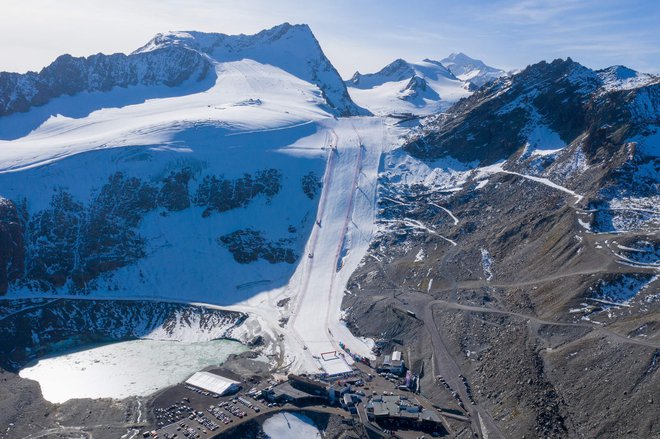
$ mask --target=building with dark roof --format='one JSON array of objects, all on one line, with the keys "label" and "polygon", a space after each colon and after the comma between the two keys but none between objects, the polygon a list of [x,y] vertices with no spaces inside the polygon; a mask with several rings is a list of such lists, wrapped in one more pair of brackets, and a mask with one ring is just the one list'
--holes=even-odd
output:
[{"label": "building with dark roof", "polygon": [[263,390],[262,394],[267,401],[278,403],[288,403],[299,406],[318,404],[323,404],[327,403],[327,395],[325,394],[321,395],[311,394],[296,388],[292,386],[290,382],[285,382],[275,386],[271,389]]},{"label": "building with dark roof", "polygon": [[295,388],[304,392],[314,395],[323,396],[327,396],[328,391],[327,390],[328,384],[320,381],[312,380],[304,376],[292,374],[288,375],[289,383]]},{"label": "building with dark roof", "polygon": [[434,431],[440,433],[445,432],[446,430],[439,415],[435,412],[424,408],[400,396],[392,396],[385,395],[381,396],[375,396],[366,404],[366,410],[369,421],[377,423],[384,428],[392,427],[397,428],[409,428],[422,431]]}]

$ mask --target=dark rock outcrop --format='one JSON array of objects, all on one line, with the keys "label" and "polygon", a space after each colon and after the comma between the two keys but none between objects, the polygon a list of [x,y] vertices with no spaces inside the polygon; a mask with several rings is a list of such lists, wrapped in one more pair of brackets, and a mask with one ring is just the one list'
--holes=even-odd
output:
[{"label": "dark rock outcrop", "polygon": [[157,201],[158,205],[170,211],[179,211],[184,210],[190,206],[190,197],[188,184],[192,176],[192,171],[187,168],[175,172],[171,172],[163,181],[163,185],[158,194]]},{"label": "dark rock outcrop", "polygon": [[247,173],[238,179],[232,180],[227,179],[222,176],[207,176],[202,179],[193,202],[198,206],[205,207],[204,216],[208,216],[214,211],[221,213],[233,209],[246,206],[252,199],[260,195],[264,195],[269,199],[278,193],[281,188],[282,173],[275,168],[257,172],[254,176]]},{"label": "dark rock outcrop", "polygon": [[24,268],[24,249],[22,225],[15,205],[10,200],[0,197],[0,295],[6,294],[9,284],[22,276]]},{"label": "dark rock outcrop", "polygon": [[559,134],[562,140],[568,144],[585,131],[594,129],[594,120],[602,120],[597,115],[602,104],[601,90],[602,80],[595,72],[569,59],[565,60],[558,59],[550,63],[542,62],[528,67],[521,73],[509,78],[501,78],[479,90],[471,96],[460,101],[445,114],[438,116],[426,126],[411,136],[405,147],[408,152],[415,156],[426,159],[436,159],[449,156],[467,163],[478,161],[484,166],[508,158],[525,145],[525,128],[540,121]]},{"label": "dark rock outcrop", "polygon": [[261,232],[248,229],[236,231],[218,238],[218,243],[226,247],[232,254],[235,260],[241,264],[245,264],[257,261],[259,259],[263,259],[272,264],[277,263],[284,262],[292,264],[296,261],[298,257],[292,249],[286,246],[290,244],[290,240],[282,239],[275,241],[268,241]]},{"label": "dark rock outcrop", "polygon": [[322,188],[322,182],[316,174],[312,170],[310,173],[306,174],[302,177],[302,187],[303,191],[307,197],[311,200],[315,198]]},{"label": "dark rock outcrop", "polygon": [[53,195],[49,208],[39,212],[29,220],[27,230],[26,283],[32,287],[41,290],[63,287],[68,283],[72,292],[86,291],[99,275],[127,265],[144,256],[144,242],[135,229],[144,215],[156,207],[156,188],[135,178],[130,178],[116,172],[87,206],[77,201],[68,192],[60,191]]}]

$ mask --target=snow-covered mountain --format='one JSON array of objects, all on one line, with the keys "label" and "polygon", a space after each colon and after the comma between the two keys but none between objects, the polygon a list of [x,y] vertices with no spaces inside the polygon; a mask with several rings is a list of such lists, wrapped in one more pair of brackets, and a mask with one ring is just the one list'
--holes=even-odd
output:
[{"label": "snow-covered mountain", "polygon": [[[351,101],[342,82],[307,26],[284,24],[254,35],[233,36],[190,32],[163,33],[132,54],[80,58],[62,57],[38,74],[5,75],[4,92],[6,113],[0,120],[0,176],[2,191],[3,242],[12,244],[3,247],[2,291],[30,293],[140,295],[201,300],[213,303],[234,303],[256,292],[285,285],[302,253],[315,218],[326,157],[326,148],[334,141],[324,124],[335,116],[364,112]],[[28,94],[35,82],[50,90],[48,99]]]},{"label": "snow-covered mountain", "polygon": [[402,59],[397,59],[376,73],[363,74],[356,72],[350,80],[346,81],[351,96],[355,102],[376,114],[409,113],[420,115],[426,115],[443,111],[461,98],[468,96],[475,90],[487,82],[505,74],[503,71],[487,66],[480,61],[472,59],[463,54],[453,54],[441,61],[426,59],[420,62],[409,62]]},{"label": "snow-covered mountain", "polygon": [[651,74],[636,71],[621,65],[617,65],[596,71],[596,73],[602,82],[603,88],[608,91],[632,89],[640,87],[658,78]]},{"label": "snow-covered mountain", "polygon": [[474,59],[462,53],[453,53],[439,62],[443,65],[459,79],[463,81],[468,82],[476,88],[483,86],[484,84],[500,77],[506,75],[506,71],[488,66],[480,60]]},{"label": "snow-covered mountain", "polygon": [[[286,338],[287,355],[295,370],[316,370],[319,366],[314,356],[333,348],[328,327],[354,351],[369,354],[369,345],[353,337],[340,322],[340,301],[345,282],[367,248],[374,223],[375,178],[386,132],[380,119],[339,117],[369,113],[352,102],[341,79],[307,26],[284,24],[254,35],[229,35],[188,32],[163,33],[132,54],[98,58],[72,60],[77,75],[56,75],[56,81],[45,74],[5,75],[5,89],[12,111],[0,118],[0,293],[10,298],[83,296],[113,300],[128,298],[194,302],[231,307],[250,314],[249,328],[254,332]],[[178,72],[177,63],[143,64],[145,58],[170,52],[185,53],[209,68],[206,75],[194,75],[175,82],[145,80],[165,71]],[[29,101],[23,108],[10,98],[30,91],[22,85],[26,77],[54,89],[47,99]],[[137,80],[124,81],[122,74],[102,88],[94,78],[118,71],[141,72]],[[65,91],[51,85],[59,82],[72,83]],[[284,332],[280,322],[289,320],[289,328]]]},{"label": "snow-covered mountain", "polygon": [[186,81],[195,82],[204,81],[213,71],[210,61],[199,53],[181,46],[156,48],[139,54],[128,55],[122,54],[107,55],[101,54],[93,55],[87,58],[76,58],[69,55],[62,55],[38,73],[30,72],[24,74],[0,72],[0,116],[4,116],[17,112],[24,112],[35,106],[41,106],[60,96],[71,95],[83,92],[108,92],[114,87],[145,86],[159,86],[176,87]]},{"label": "snow-covered mountain", "polygon": [[185,32],[171,32],[158,35],[144,46],[133,53],[134,56],[167,48],[184,47],[205,55],[218,62],[231,62],[250,59],[264,65],[274,66],[295,76],[300,79],[318,86],[326,103],[335,114],[345,116],[367,114],[363,109],[357,107],[351,100],[337,71],[324,54],[318,42],[307,25],[292,25],[286,23],[253,35],[229,35],[217,33]]},{"label": "snow-covered mountain", "polygon": [[[304,81],[314,84],[319,88],[330,111],[338,115],[354,115],[367,113],[352,102],[338,73],[326,57],[308,26],[286,23],[253,35],[231,35],[194,32],[173,32],[159,34],[144,46],[129,55],[121,54],[106,55],[102,54],[77,58],[67,55],[62,55],[38,73],[30,72],[23,74],[0,72],[0,116],[27,111],[34,106],[41,106],[60,96],[69,96],[85,92],[107,92],[115,88],[125,88],[131,86],[157,86],[176,87],[186,83],[202,82],[210,76],[214,80],[213,62],[229,62],[250,59],[265,65],[274,66]],[[159,91],[154,96],[163,97],[178,90]],[[207,81],[198,87],[210,86],[211,82]],[[128,99],[123,105],[138,102]],[[106,102],[104,106],[112,106],[114,102]]]}]

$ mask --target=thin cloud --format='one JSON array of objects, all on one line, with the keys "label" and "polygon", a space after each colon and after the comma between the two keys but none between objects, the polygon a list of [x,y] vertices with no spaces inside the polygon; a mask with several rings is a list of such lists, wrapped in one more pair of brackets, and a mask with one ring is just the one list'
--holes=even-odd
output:
[{"label": "thin cloud", "polygon": [[343,76],[349,76],[355,71],[374,71],[395,59],[441,58],[454,51],[462,51],[498,67],[513,69],[544,59],[571,56],[589,66],[625,64],[633,68],[660,71],[658,54],[660,2],[642,0],[466,0],[461,3],[443,0],[418,0],[413,7],[403,8],[399,0],[336,0],[332,2],[312,2],[300,0],[167,0],[113,0],[3,0],[3,9],[0,15],[0,70],[21,71],[41,68],[62,53],[84,56],[99,52],[129,52],[144,44],[156,33],[171,30],[193,30],[228,33],[254,33],[285,21],[310,24],[324,50]]},{"label": "thin cloud", "polygon": [[509,16],[518,18],[530,22],[537,23],[542,23],[563,15],[580,9],[584,7],[584,1],[576,0],[555,0],[551,1],[537,0],[524,0],[516,2],[507,6],[502,9],[503,13]]}]

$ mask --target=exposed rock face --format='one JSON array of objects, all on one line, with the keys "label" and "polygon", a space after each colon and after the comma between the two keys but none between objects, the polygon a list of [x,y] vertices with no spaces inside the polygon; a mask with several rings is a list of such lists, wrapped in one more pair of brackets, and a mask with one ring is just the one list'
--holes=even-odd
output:
[{"label": "exposed rock face", "polygon": [[219,244],[223,245],[230,251],[237,262],[244,264],[256,261],[259,259],[264,259],[272,264],[277,263],[284,262],[292,264],[296,261],[298,257],[293,250],[286,246],[291,244],[290,240],[282,239],[273,242],[266,240],[260,232],[248,229],[244,230],[239,230],[227,235],[221,236],[218,240]]},{"label": "exposed rock face", "polygon": [[397,59],[376,73],[370,74],[363,74],[356,72],[348,82],[351,86],[359,88],[370,88],[376,85],[380,85],[386,81],[400,81],[415,75],[415,72],[412,66],[406,61],[402,59]]},{"label": "exposed rock face", "polygon": [[426,81],[418,76],[414,75],[410,80],[402,92],[400,97],[401,99],[412,100],[425,95],[428,91],[429,87]]},{"label": "exposed rock face", "polygon": [[[532,65],[514,77],[499,80],[458,103],[445,115],[439,115],[410,136],[405,146],[406,151],[416,157],[433,160],[451,157],[466,163],[488,165],[516,156],[516,162],[509,161],[507,167],[550,177],[558,183],[580,188],[583,193],[592,191],[591,208],[596,210],[594,225],[600,231],[614,231],[612,223],[623,224],[643,220],[651,227],[660,221],[652,213],[653,195],[658,193],[658,152],[653,140],[644,141],[657,130],[660,96],[660,77],[635,75],[635,86],[610,78],[611,74],[592,71],[568,59]],[[530,156],[534,134],[540,130],[554,133],[557,142],[570,146],[558,154]],[[636,207],[642,210],[617,211],[616,199],[646,198]],[[590,170],[585,173],[579,172],[577,168]]]},{"label": "exposed rock face", "polygon": [[[452,195],[427,188],[394,199],[400,203],[382,200],[380,217],[389,228],[374,241],[370,254],[350,280],[343,304],[349,316],[347,325],[357,334],[381,339],[399,349],[410,349],[412,362],[447,378],[452,374],[435,363],[442,353],[430,341],[430,332],[441,334],[442,342],[470,385],[475,401],[493,416],[504,437],[618,437],[628,431],[643,438],[660,432],[648,397],[658,391],[656,364],[659,308],[657,268],[619,264],[604,240],[652,263],[660,262],[653,250],[657,245],[657,236],[644,235],[644,244],[626,240],[625,235],[593,235],[583,233],[571,198],[515,175],[493,175],[487,185],[477,191],[469,188]],[[422,393],[436,396],[439,385],[430,375],[422,381]],[[456,225],[445,211],[430,207],[430,202],[447,208],[460,220]],[[482,249],[488,249],[491,260],[486,271]],[[441,405],[450,407],[453,399],[439,395]],[[405,315],[408,308],[416,312],[416,319]],[[410,227],[406,224],[420,224],[428,229]],[[583,407],[591,407],[592,413],[586,416]],[[455,247],[438,234],[455,242]],[[457,391],[460,380],[451,386]]]},{"label": "exposed rock face", "polygon": [[111,271],[135,261],[144,255],[144,242],[135,229],[144,214],[156,208],[157,188],[134,178],[128,178],[120,173],[115,173],[87,206],[75,200],[69,193],[61,191],[53,195],[49,208],[34,215],[28,222],[26,265],[26,282],[38,290],[46,290],[61,287],[68,283],[72,292],[88,290],[90,283],[102,273]]},{"label": "exposed rock face", "polygon": [[313,171],[303,176],[302,181],[302,187],[303,191],[307,197],[311,200],[315,199],[317,195],[322,189],[322,182]]},{"label": "exposed rock face", "polygon": [[591,93],[598,88],[600,78],[594,73],[569,59],[565,61],[557,59],[550,64],[543,62],[529,67],[521,73],[510,78],[503,78],[496,81],[456,104],[446,115],[441,115],[412,137],[406,147],[411,154],[428,159],[435,159],[445,156],[451,156],[464,162],[477,161],[484,165],[491,164],[500,159],[505,159],[524,145],[524,128],[540,115],[552,129],[556,131],[564,141],[569,142],[585,129],[585,121]]},{"label": "exposed rock face", "polygon": [[17,209],[11,201],[4,198],[0,197],[0,295],[6,294],[9,284],[18,279],[23,275],[24,265],[24,253],[23,232]]},{"label": "exposed rock face", "polygon": [[38,73],[30,72],[23,74],[0,72],[0,116],[27,111],[32,107],[42,105],[59,96],[76,94],[81,92],[108,91],[115,87],[125,87],[137,85],[163,85],[171,87],[179,85],[186,80],[201,81],[214,72],[209,61],[199,53],[180,46],[175,46],[143,53],[128,55],[121,54],[105,55],[101,54],[78,58],[67,55],[62,55]]},{"label": "exposed rock face", "polygon": [[203,215],[208,216],[213,211],[222,212],[244,206],[257,196],[265,195],[268,199],[278,193],[281,188],[281,183],[282,175],[277,169],[268,169],[257,173],[254,177],[250,174],[246,174],[241,178],[234,180],[227,180],[222,177],[210,176],[205,176],[199,187],[196,195],[194,201],[196,205],[206,207]]},{"label": "exposed rock face", "polygon": [[157,204],[170,211],[179,211],[187,209],[191,205],[188,185],[192,176],[192,172],[188,167],[179,171],[170,173],[163,181],[163,185],[158,194],[157,200]]}]

